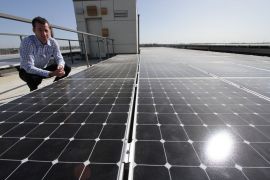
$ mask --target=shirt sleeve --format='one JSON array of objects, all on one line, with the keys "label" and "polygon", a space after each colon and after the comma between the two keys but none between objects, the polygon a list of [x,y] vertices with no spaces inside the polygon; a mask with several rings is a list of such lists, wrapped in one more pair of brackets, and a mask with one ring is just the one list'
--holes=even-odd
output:
[{"label": "shirt sleeve", "polygon": [[20,49],[20,67],[24,69],[27,73],[34,74],[44,77],[49,77],[49,75],[50,71],[44,70],[40,68],[35,67],[35,58],[33,54],[34,48],[33,44],[30,39],[26,38],[21,42]]},{"label": "shirt sleeve", "polygon": [[58,43],[54,38],[53,40],[54,44],[54,48],[55,46],[53,53],[54,51],[53,55],[57,64],[60,65],[64,66],[63,67],[65,66],[65,62],[61,53],[59,44]]}]

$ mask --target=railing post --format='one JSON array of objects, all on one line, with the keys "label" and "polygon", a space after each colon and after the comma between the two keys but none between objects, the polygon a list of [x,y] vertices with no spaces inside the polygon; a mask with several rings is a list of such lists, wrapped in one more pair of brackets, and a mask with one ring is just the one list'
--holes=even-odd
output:
[{"label": "railing post", "polygon": [[101,53],[99,41],[99,37],[97,37],[97,40],[99,52],[99,60],[101,60]]},{"label": "railing post", "polygon": [[68,39],[69,44],[70,54],[72,65],[74,62],[72,52],[70,39],[69,41]]},{"label": "railing post", "polygon": [[83,58],[83,54],[84,50],[83,40],[79,40],[79,44],[81,51],[80,55],[81,57],[82,58]]},{"label": "railing post", "polygon": [[106,41],[107,51],[107,58],[109,58],[109,54],[108,45],[108,39],[106,37]]},{"label": "railing post", "polygon": [[85,50],[85,58],[87,63],[87,67],[91,67],[90,66],[88,58],[88,55],[86,45],[85,35],[83,33],[83,42]]},{"label": "railing post", "polygon": [[23,39],[21,34],[20,37],[21,42]]},{"label": "railing post", "polygon": [[112,39],[112,45],[113,55],[115,55],[114,44],[114,39]]}]

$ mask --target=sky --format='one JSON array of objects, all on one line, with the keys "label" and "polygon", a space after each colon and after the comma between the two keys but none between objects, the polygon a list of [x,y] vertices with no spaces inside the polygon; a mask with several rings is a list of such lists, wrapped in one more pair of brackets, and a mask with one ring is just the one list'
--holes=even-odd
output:
[{"label": "sky", "polygon": [[[45,17],[50,23],[56,25],[76,30],[76,22],[73,4],[73,0],[0,0],[0,13],[3,13],[15,16],[18,16],[23,18],[32,19],[37,16]],[[7,20],[0,17],[0,33],[15,33],[24,34],[28,35],[33,34],[32,29],[32,25],[27,23],[18,22],[11,20]],[[0,36],[1,41],[0,42],[0,48],[4,47],[14,47],[18,46],[18,37],[8,37],[8,41],[5,36]],[[55,37],[62,38],[77,39],[77,35],[74,33],[57,30],[54,29]]]},{"label": "sky", "polygon": [[144,43],[196,43],[222,43],[245,42],[249,43],[254,42],[270,42],[270,25],[269,21],[270,17],[270,0],[138,0],[138,7],[141,23],[141,42]]},{"label": "sky", "polygon": [[[270,13],[269,9],[270,5],[270,0],[137,0],[137,8],[140,15],[140,42],[143,43],[243,43],[266,42],[270,42]],[[72,29],[76,29],[76,22],[72,0],[0,0],[0,12],[12,15],[30,19],[36,16],[44,16],[50,23]],[[32,34],[32,29],[30,24],[20,23],[0,18],[0,32],[28,34]],[[72,33],[59,32],[55,31],[55,37],[76,39],[76,34]],[[7,46],[14,41],[14,37],[5,42],[3,36],[0,36],[1,39],[0,46]]]}]

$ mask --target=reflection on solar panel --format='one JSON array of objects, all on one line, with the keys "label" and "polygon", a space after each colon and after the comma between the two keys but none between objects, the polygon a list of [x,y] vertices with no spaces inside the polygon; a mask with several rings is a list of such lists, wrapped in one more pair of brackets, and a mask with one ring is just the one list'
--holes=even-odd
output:
[{"label": "reflection on solar panel", "polygon": [[[259,129],[265,125],[270,129],[269,112],[269,101],[263,101],[258,106],[257,97],[215,79],[188,79],[167,80],[159,79],[141,79],[139,83],[138,111],[137,118],[135,159],[134,179],[171,179],[175,180],[181,177],[184,179],[190,177],[197,179],[221,179],[228,175],[231,179],[245,179],[244,171],[248,172],[253,168],[259,168],[263,172],[270,169],[263,169],[269,167],[269,154],[263,150],[262,146],[269,148],[269,136]],[[261,153],[256,149],[260,146]],[[153,172],[157,172],[154,177]]]},{"label": "reflection on solar panel", "polygon": [[[245,56],[185,50],[163,48],[155,49],[147,48],[143,49],[139,62],[135,55],[117,56],[91,68],[52,85],[36,91],[0,107],[0,179],[71,179],[120,180],[124,179],[135,180],[157,180],[202,179],[210,180],[231,179],[243,180],[262,179],[270,179],[270,101],[268,100],[267,85],[262,84],[267,81],[267,71],[262,72],[257,64],[249,64],[252,60],[245,61]],[[239,63],[259,68],[244,69],[232,64],[238,60],[234,58],[239,58]],[[251,80],[258,79],[253,87],[247,80],[247,74]],[[141,63],[137,73],[137,62]]]}]

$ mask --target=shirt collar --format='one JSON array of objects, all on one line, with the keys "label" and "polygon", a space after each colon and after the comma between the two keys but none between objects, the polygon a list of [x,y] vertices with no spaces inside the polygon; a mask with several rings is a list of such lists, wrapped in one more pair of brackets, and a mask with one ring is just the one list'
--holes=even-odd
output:
[{"label": "shirt collar", "polygon": [[34,35],[35,39],[39,46],[43,46],[46,45],[51,46],[51,42],[50,39],[52,38],[49,38],[46,44],[42,44],[38,39],[36,36],[37,35]]}]

